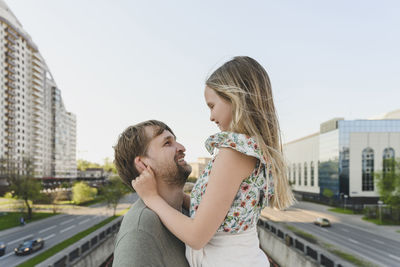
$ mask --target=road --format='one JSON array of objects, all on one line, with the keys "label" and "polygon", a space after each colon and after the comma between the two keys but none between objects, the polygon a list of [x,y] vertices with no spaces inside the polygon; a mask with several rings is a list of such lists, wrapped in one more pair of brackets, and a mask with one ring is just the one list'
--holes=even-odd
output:
[{"label": "road", "polygon": [[[112,211],[105,206],[106,205],[102,203],[87,207],[80,207],[76,209],[72,209],[67,212],[70,214],[63,214],[55,216],[16,228],[0,232],[0,240],[7,244],[7,249],[5,255],[0,258],[0,266],[15,266],[37,255],[80,232],[85,230],[107,218],[112,215]],[[39,237],[45,239],[45,248],[30,255],[20,256],[16,256],[14,253],[14,248],[27,239],[37,238]],[[130,194],[123,199],[118,206],[118,210],[125,209],[138,198],[136,194]]]},{"label": "road", "polygon": [[[286,223],[313,235],[323,242],[334,245],[344,252],[351,254],[355,254],[379,266],[399,266],[400,258],[400,233],[395,233],[392,239],[385,236],[378,231],[373,232],[364,228],[360,225],[353,223],[351,224],[341,216],[321,211],[305,209],[305,206],[310,207],[310,205],[305,205],[299,203],[285,211],[279,211],[267,208],[262,211],[262,216],[277,222]],[[329,219],[332,223],[332,227],[322,228],[315,225],[312,223],[317,217],[324,217]]]}]

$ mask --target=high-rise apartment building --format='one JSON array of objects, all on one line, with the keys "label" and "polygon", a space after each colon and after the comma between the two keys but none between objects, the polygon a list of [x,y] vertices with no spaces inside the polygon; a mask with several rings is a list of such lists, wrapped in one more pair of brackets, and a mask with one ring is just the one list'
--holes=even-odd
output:
[{"label": "high-rise apartment building", "polygon": [[46,64],[37,47],[33,42],[30,36],[26,33],[21,24],[3,0],[0,0],[0,158],[4,159],[16,169],[23,172],[22,165],[24,157],[32,160],[36,177],[50,177],[69,178],[76,177],[76,117],[65,109],[60,92]]}]

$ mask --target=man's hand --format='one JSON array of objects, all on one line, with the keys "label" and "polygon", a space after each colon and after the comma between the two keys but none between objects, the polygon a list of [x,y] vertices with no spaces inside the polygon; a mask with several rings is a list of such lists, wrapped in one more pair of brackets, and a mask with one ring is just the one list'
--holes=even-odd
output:
[{"label": "man's hand", "polygon": [[132,186],[147,206],[151,208],[151,204],[152,200],[158,198],[159,196],[157,189],[157,184],[154,173],[150,167],[151,166],[147,166],[145,170],[137,177],[131,182]]}]

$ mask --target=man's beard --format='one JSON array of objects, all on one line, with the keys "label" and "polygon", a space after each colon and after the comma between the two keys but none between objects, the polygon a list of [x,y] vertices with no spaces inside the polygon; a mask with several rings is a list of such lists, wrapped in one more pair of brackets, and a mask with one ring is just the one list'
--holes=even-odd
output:
[{"label": "man's beard", "polygon": [[168,166],[164,165],[164,166],[160,165],[156,166],[153,170],[156,176],[157,177],[162,179],[165,183],[169,185],[182,186],[185,184],[192,170],[191,166],[187,164],[183,166],[179,164],[178,163],[177,155],[174,159],[174,164],[169,164]]}]

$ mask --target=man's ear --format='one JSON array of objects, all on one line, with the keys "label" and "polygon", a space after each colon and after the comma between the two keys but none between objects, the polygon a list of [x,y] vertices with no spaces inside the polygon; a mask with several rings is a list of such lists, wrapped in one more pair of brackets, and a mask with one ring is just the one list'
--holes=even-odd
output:
[{"label": "man's ear", "polygon": [[147,167],[147,166],[138,155],[136,158],[135,156],[134,163],[136,168],[139,172],[140,173],[144,171]]}]

